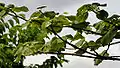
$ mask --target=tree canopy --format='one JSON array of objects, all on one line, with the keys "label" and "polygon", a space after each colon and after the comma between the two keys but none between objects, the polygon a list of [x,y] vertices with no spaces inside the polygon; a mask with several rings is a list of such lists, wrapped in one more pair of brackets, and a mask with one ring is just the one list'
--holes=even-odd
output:
[{"label": "tree canopy", "polygon": [[[0,68],[26,68],[24,67],[31,68],[57,68],[59,64],[62,68],[62,63],[64,62],[68,62],[68,59],[64,58],[65,55],[77,56],[81,57],[92,58],[94,59],[94,65],[98,65],[104,60],[115,60],[120,61],[120,56],[113,56],[108,52],[109,48],[115,44],[116,44],[120,43],[120,41],[114,42],[113,43],[114,39],[120,39],[120,16],[116,14],[116,15],[109,16],[109,13],[105,10],[100,8],[106,6],[106,4],[93,3],[91,4],[86,4],[78,8],[76,15],[71,15],[66,12],[63,13],[65,14],[59,14],[58,12],[52,11],[43,11],[43,9],[47,6],[43,6],[37,7],[38,11],[36,11],[31,15],[30,15],[29,19],[26,19],[25,14],[30,10],[25,6],[16,6],[12,4],[7,5],[3,3],[0,3]],[[41,64],[42,65],[38,64],[28,66],[24,66],[23,63],[25,59],[26,56],[32,56],[40,54],[38,55],[45,54],[54,54],[57,56],[52,56]],[[97,16],[95,17],[101,21],[94,23],[87,21],[90,12],[92,12]],[[64,28],[71,29],[75,31],[75,35],[71,34],[63,35],[59,35],[59,33],[61,33]],[[89,35],[100,36],[97,40],[93,40],[87,41],[85,36],[83,34]],[[106,49],[100,52],[97,50],[102,47],[106,47]],[[73,53],[69,53],[65,51],[70,49],[73,50]],[[68,46],[72,46],[69,49]],[[49,36],[53,36],[52,38]]]}]

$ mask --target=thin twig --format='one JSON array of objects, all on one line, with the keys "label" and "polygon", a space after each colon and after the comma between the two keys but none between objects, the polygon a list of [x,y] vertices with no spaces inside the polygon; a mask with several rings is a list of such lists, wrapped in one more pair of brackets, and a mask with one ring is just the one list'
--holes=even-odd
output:
[{"label": "thin twig", "polygon": [[59,54],[68,55],[77,56],[89,58],[97,58],[94,56],[82,55],[74,53],[64,53],[52,52],[38,52],[35,54],[39,54],[37,53],[42,54],[57,54],[55,55]]},{"label": "thin twig", "polygon": [[[80,29],[88,32],[91,34],[93,34],[103,36],[105,34],[98,33],[90,30],[82,29]],[[75,27],[71,26],[65,26],[63,27],[68,27],[72,28],[77,29],[79,30],[80,28]]]},{"label": "thin twig", "polygon": [[114,42],[109,45],[112,45],[120,43],[120,41],[116,41],[118,42]]},{"label": "thin twig", "polygon": [[120,57],[120,56],[109,56],[112,57]]}]

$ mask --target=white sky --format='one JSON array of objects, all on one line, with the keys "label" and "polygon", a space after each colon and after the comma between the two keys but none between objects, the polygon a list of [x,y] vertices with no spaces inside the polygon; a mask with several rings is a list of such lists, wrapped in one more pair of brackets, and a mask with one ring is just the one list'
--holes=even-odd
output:
[{"label": "white sky", "polygon": [[[94,2],[107,3],[108,5],[105,9],[111,14],[116,14],[114,13],[119,14],[120,12],[120,8],[119,10],[120,5],[120,1],[118,0],[0,0],[0,2],[4,2],[4,3],[8,4],[12,3],[18,6],[24,5],[28,7],[29,7],[30,11],[28,14],[32,14],[31,13],[35,11],[38,6],[44,5],[48,6],[47,10],[54,10],[58,12],[62,12],[61,13],[65,11],[69,12],[71,14],[75,14],[77,9],[78,8],[85,3],[90,3],[96,1]],[[66,58],[69,58],[67,59],[71,61],[69,63],[65,63],[63,68],[119,68],[120,64],[119,66],[120,62],[114,61],[104,61],[103,63],[96,67],[95,65],[94,67],[93,59],[83,58],[71,56],[66,56]],[[47,59],[48,55],[47,56],[43,55],[40,56],[32,57],[28,57],[25,62],[25,64],[36,63],[40,63],[40,61],[45,60],[46,57]],[[120,55],[120,47],[117,45],[113,46],[112,46],[109,52],[113,55]],[[96,20],[92,18],[90,18],[88,19],[92,21],[90,22],[95,22]],[[88,39],[92,39],[95,37],[91,36],[93,37],[89,37]],[[67,32],[71,32],[71,33],[73,32],[69,31]],[[28,16],[30,15],[26,15]]]}]

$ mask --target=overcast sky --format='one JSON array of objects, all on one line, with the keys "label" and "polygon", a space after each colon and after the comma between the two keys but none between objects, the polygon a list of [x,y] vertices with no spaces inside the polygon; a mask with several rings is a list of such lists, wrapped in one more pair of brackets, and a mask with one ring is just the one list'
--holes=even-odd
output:
[{"label": "overcast sky", "polygon": [[[107,3],[108,5],[105,9],[111,14],[115,14],[115,13],[119,14],[120,12],[120,8],[119,10],[120,5],[120,1],[118,0],[0,0],[0,2],[4,2],[4,3],[8,4],[12,3],[18,6],[24,5],[28,7],[29,7],[30,10],[29,14],[30,14],[35,11],[38,6],[44,5],[48,6],[47,9],[48,10],[53,10],[61,13],[65,11],[69,12],[71,14],[75,14],[77,9],[78,8],[82,5],[86,3],[98,2],[103,3]],[[104,61],[103,63],[96,67],[95,65],[94,67],[93,59],[83,58],[70,56],[66,56],[66,59],[67,57],[70,61],[69,63],[65,63],[63,68],[119,68],[120,64],[120,62],[114,61]],[[44,59],[48,57],[49,56],[42,55],[42,57],[40,56],[32,57],[28,57],[26,61],[25,60],[25,64],[29,64],[33,62],[38,63],[42,60],[46,60]],[[120,47],[116,45],[115,46],[115,47],[112,46],[109,52],[113,55],[117,55],[116,54],[120,55]],[[92,18],[90,18],[88,19],[94,22],[96,20]],[[94,37],[92,37],[87,38],[90,39]]]}]

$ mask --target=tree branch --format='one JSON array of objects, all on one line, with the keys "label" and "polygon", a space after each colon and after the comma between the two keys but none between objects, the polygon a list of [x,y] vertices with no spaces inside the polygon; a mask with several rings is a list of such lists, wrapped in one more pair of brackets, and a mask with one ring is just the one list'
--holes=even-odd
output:
[{"label": "tree branch", "polygon": [[[104,57],[104,58],[101,58],[101,57],[96,57],[96,56],[88,56],[88,55],[83,55],[83,54],[81,55],[81,54],[76,54],[76,53],[40,52],[39,50],[36,54],[55,54],[56,56],[57,54],[63,54],[63,55],[79,56],[79,57],[85,57],[85,58],[93,58],[93,59],[96,58],[96,59],[101,59],[101,60],[117,60],[120,61],[120,59],[119,58],[112,58],[112,57],[120,57],[120,56],[110,56],[110,57]],[[112,58],[112,59],[111,59]]]},{"label": "tree branch", "polygon": [[[10,13],[7,14],[14,17],[17,17],[25,21],[29,21],[26,19],[20,16],[17,15],[14,11],[11,10],[11,9],[10,10],[13,14]],[[13,14],[15,14],[13,15]]]},{"label": "tree branch", "polygon": [[[90,33],[88,34],[93,34],[103,36],[105,34],[98,33],[90,30],[82,29],[80,29],[88,32]],[[63,27],[68,27],[72,28],[77,29],[79,30],[80,28],[75,27],[71,26],[65,26]]]},{"label": "tree branch", "polygon": [[106,60],[116,60],[120,61],[120,58],[109,57],[98,55],[95,54],[82,49],[77,47],[77,46],[74,45],[63,39],[61,39],[63,38],[59,36],[54,30],[52,26],[53,25],[50,26],[52,30],[48,29],[51,31],[59,38],[66,43],[72,46],[73,48],[78,49],[85,52],[86,53],[91,54],[89,55],[97,56],[95,57],[101,59]]},{"label": "tree branch", "polygon": [[51,31],[58,37],[63,41],[68,44],[72,46],[73,48],[81,50],[89,54],[96,56],[96,54],[89,52],[85,50],[74,45],[63,39],[61,39],[63,38],[59,36],[54,30],[52,26],[51,27],[52,30],[48,29]]}]

